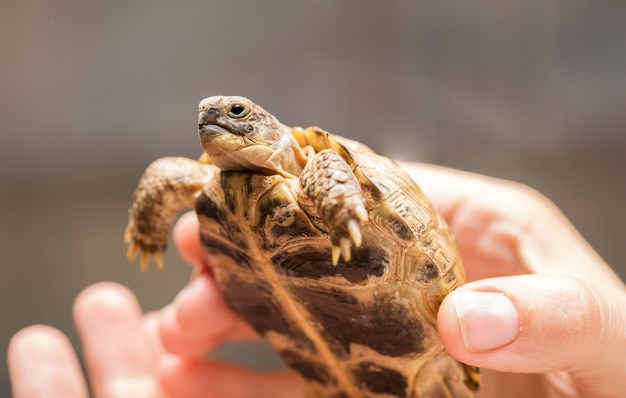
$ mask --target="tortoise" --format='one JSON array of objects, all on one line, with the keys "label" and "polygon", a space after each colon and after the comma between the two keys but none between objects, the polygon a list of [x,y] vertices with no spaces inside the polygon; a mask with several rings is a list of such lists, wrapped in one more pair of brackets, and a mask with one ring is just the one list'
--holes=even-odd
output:
[{"label": "tortoise", "polygon": [[394,161],[379,155],[361,143],[328,133],[318,127],[290,128],[247,98],[235,96],[212,96],[199,102],[199,135],[204,154],[197,160],[178,157],[165,157],[152,162],[138,183],[125,236],[131,262],[140,250],[142,269],[147,269],[150,257],[161,268],[171,226],[182,207],[194,207],[200,221],[200,239],[217,283],[230,306],[273,346],[283,360],[305,380],[307,397],[472,397],[480,384],[479,369],[456,361],[446,352],[436,333],[436,314],[443,297],[464,282],[464,271],[454,238],[441,216],[436,212],[415,183]]}]

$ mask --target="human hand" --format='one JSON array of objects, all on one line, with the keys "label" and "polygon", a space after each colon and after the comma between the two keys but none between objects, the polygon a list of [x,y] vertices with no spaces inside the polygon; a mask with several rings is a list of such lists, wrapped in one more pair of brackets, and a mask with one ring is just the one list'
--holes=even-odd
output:
[{"label": "human hand", "polygon": [[[300,381],[291,371],[256,372],[230,364],[206,359],[205,353],[227,339],[258,339],[252,331],[229,310],[213,283],[207,268],[202,266],[190,284],[172,304],[157,312],[143,314],[135,296],[125,287],[110,282],[95,284],[85,289],[75,300],[73,313],[82,348],[88,380],[84,377],[76,354],[67,337],[57,329],[43,325],[30,326],[17,333],[9,343],[8,364],[14,398],[87,398],[90,390],[94,398],[228,397],[298,397],[304,391]],[[175,237],[183,257],[195,263],[204,261],[197,237],[191,237],[192,232],[198,233],[194,214],[185,215],[176,229]],[[169,348],[174,354],[167,352],[161,342],[161,333]]]},{"label": "human hand", "polygon": [[[86,288],[75,300],[73,314],[80,339],[92,396],[96,398],[143,397],[165,397],[157,379],[158,358],[164,355],[158,336],[158,313],[143,314],[135,297],[128,289],[113,283],[99,283]],[[38,325],[24,328],[11,339],[8,350],[8,364],[14,398],[40,398],[44,397],[85,398],[89,396],[87,384],[74,351],[67,337],[58,330],[48,326]]]},{"label": "human hand", "polygon": [[626,375],[626,293],[623,283],[580,235],[560,211],[543,196],[522,185],[467,173],[456,172],[436,167],[405,164],[406,169],[421,186],[447,221],[457,239],[470,283],[453,292],[444,300],[438,315],[438,329],[445,346],[452,355],[463,362],[483,368],[484,386],[476,397],[624,397],[623,379]]}]

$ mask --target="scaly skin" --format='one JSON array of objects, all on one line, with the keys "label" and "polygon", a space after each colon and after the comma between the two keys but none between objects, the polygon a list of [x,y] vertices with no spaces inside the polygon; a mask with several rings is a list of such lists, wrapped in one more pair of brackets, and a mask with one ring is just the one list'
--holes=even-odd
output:
[{"label": "scaly skin", "polygon": [[154,161],[145,171],[134,194],[133,204],[129,211],[129,221],[125,233],[125,241],[128,245],[128,257],[131,262],[136,258],[137,252],[141,252],[140,265],[143,271],[148,270],[150,255],[154,261],[158,268],[163,268],[162,255],[166,248],[171,228],[178,212],[185,207],[193,207],[202,189],[218,170],[215,166],[203,164],[193,160],[179,157],[166,157]]}]

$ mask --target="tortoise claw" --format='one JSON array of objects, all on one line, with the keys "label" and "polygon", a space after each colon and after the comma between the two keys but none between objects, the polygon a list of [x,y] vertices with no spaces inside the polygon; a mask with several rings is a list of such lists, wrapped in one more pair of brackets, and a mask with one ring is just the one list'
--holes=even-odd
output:
[{"label": "tortoise claw", "polygon": [[134,262],[138,254],[140,255],[140,267],[142,271],[146,272],[149,267],[150,257],[152,257],[155,264],[158,269],[162,269],[164,267],[163,256],[163,250],[159,250],[158,244],[155,251],[154,239],[149,236],[145,236],[139,233],[136,228],[134,223],[131,220],[126,229],[124,235],[124,241],[128,244],[127,255],[128,261],[132,263]]},{"label": "tortoise claw", "polygon": [[[351,259],[351,248],[353,241],[346,237],[341,237],[338,245],[332,245],[332,263],[335,267],[338,263],[341,256],[345,262],[349,262]],[[360,243],[356,246],[360,246],[361,241]],[[360,231],[359,236],[360,238]]]},{"label": "tortoise claw", "polygon": [[127,244],[131,242],[133,234],[132,233],[132,227],[130,224],[126,227],[124,235],[124,243],[128,243]]},{"label": "tortoise claw", "polygon": [[134,262],[136,257],[139,250],[139,247],[137,243],[133,241],[129,243],[127,251],[127,257],[128,261],[132,263]]},{"label": "tortoise claw", "polygon": [[356,248],[361,247],[362,243],[362,233],[358,222],[354,219],[347,222],[346,230],[348,236],[343,236],[339,238],[339,244],[333,244],[332,249],[332,264],[336,266],[341,256],[345,262],[349,262],[351,259],[351,247],[353,243]]},{"label": "tortoise claw", "polygon": [[145,251],[141,250],[139,245],[135,241],[129,244],[127,253],[127,257],[129,262],[133,263],[140,252],[140,267],[143,272],[146,272],[149,268],[150,257],[152,256],[153,261],[159,270],[164,268],[163,252],[153,252]]},{"label": "tortoise claw", "polygon": [[[362,243],[362,237],[361,232],[359,226],[355,220],[351,220],[348,222],[347,229],[349,234],[352,241],[356,247],[360,247]],[[347,238],[342,238],[345,239]]]},{"label": "tortoise claw", "polygon": [[332,262],[333,266],[336,266],[338,263],[341,252],[341,248],[339,246],[333,245],[332,248],[332,253],[331,258],[332,256]]},{"label": "tortoise claw", "polygon": [[142,272],[147,272],[149,265],[150,253],[148,252],[143,252],[142,250],[140,258],[140,268]]},{"label": "tortoise claw", "polygon": [[163,253],[164,252],[156,252],[154,253],[153,254],[153,260],[158,270],[159,269],[160,270],[164,268]]},{"label": "tortoise claw", "polygon": [[366,222],[369,218],[368,213],[364,205],[360,205],[355,207],[354,212],[358,219],[362,222]]},{"label": "tortoise claw", "polygon": [[155,264],[158,269],[163,269],[164,265],[163,256],[163,252],[154,252],[146,251],[142,250],[140,244],[133,240],[131,240],[128,246],[127,253],[127,258],[130,263],[134,262],[138,254],[140,254],[140,267],[143,272],[148,271],[149,265],[151,255]]},{"label": "tortoise claw", "polygon": [[351,257],[351,247],[352,243],[350,239],[346,238],[341,238],[340,241],[340,248],[343,259],[347,262],[350,261]]}]

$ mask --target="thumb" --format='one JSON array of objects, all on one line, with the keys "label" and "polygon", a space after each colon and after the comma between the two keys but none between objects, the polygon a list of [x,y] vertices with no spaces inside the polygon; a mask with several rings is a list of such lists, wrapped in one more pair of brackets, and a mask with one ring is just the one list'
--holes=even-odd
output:
[{"label": "thumb", "polygon": [[624,295],[606,291],[605,295],[583,282],[567,276],[524,275],[481,280],[467,284],[448,295],[440,307],[437,323],[441,338],[448,351],[459,360],[468,364],[500,371],[520,373],[544,373],[554,371],[565,371],[584,379],[604,380],[618,382],[626,377],[626,369],[623,356],[626,351],[626,300]]}]

